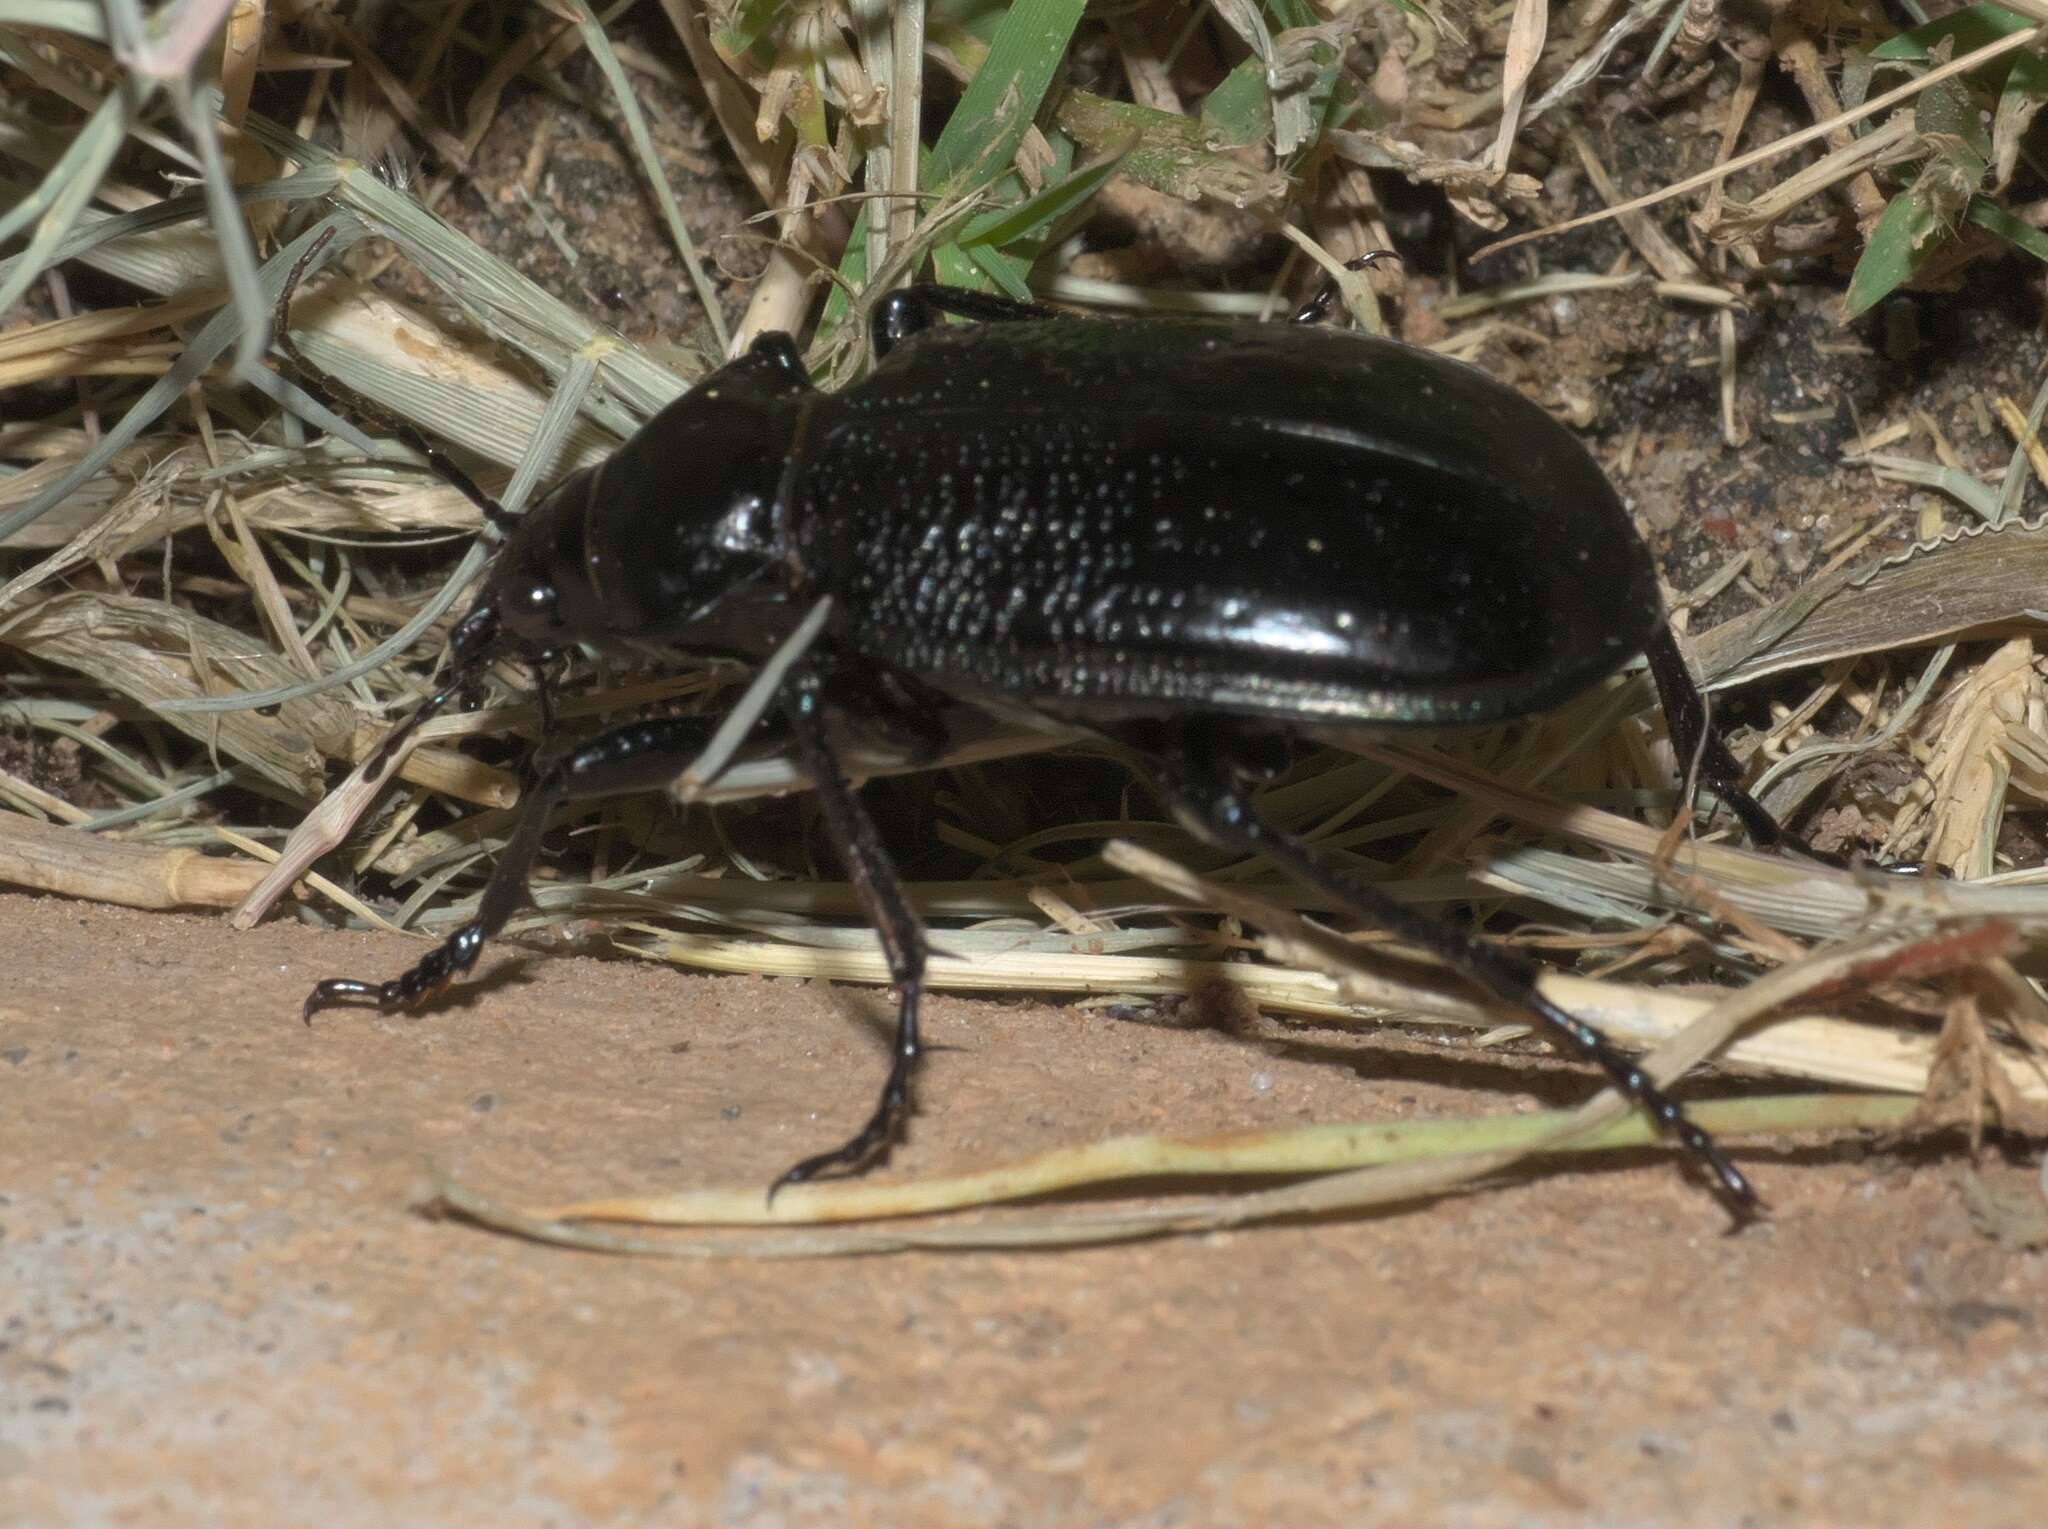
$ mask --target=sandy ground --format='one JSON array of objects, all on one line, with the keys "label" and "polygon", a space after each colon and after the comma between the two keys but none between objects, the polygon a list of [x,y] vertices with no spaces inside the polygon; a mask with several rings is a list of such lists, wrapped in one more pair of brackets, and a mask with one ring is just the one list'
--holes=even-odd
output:
[{"label": "sandy ground", "polygon": [[[30,1524],[579,1524],[1170,1525],[1774,1523],[2035,1525],[2048,1505],[2048,1257],[2004,1251],[1971,1228],[1953,1155],[1769,1150],[1748,1157],[1776,1213],[1740,1236],[1664,1156],[1541,1176],[1397,1215],[1057,1254],[918,1255],[793,1264],[632,1260],[552,1250],[409,1213],[433,1169],[539,1197],[762,1180],[855,1122],[880,1071],[874,995],[499,950],[470,994],[416,1020],[337,1012],[306,1028],[297,1007],[317,976],[395,972],[419,947],[280,924],[240,937],[216,921],[5,895],[0,1054],[0,1522]],[[924,1109],[894,1171],[934,1171],[1127,1130],[1223,1128],[1531,1106],[1528,1065],[1331,1032],[1179,1030],[1042,1005],[937,999]],[[1550,1104],[1585,1091],[1575,1073],[1537,1075]]]}]

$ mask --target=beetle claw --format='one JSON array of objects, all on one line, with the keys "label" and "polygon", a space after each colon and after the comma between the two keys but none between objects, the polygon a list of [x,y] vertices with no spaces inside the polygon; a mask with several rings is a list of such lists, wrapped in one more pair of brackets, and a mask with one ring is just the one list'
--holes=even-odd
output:
[{"label": "beetle claw", "polygon": [[384,991],[393,984],[352,979],[337,978],[320,981],[308,995],[302,1009],[302,1020],[309,1026],[316,1010],[334,1003],[365,999],[382,1008],[390,1006]]},{"label": "beetle claw", "polygon": [[909,1114],[909,1075],[917,1053],[898,1051],[876,1109],[861,1130],[839,1148],[802,1159],[771,1182],[766,1199],[771,1208],[777,1195],[786,1186],[808,1182],[831,1170],[843,1170],[852,1177],[878,1164],[893,1144]]}]

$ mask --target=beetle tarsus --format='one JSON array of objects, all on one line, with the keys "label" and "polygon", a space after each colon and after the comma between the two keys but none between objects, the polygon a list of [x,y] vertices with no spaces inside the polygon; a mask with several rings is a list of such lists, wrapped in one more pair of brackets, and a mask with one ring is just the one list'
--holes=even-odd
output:
[{"label": "beetle tarsus", "polygon": [[[1712,721],[1706,698],[1693,678],[1668,621],[1655,630],[1645,644],[1645,653],[1684,781],[1690,787],[1694,773],[1739,820],[1752,845],[1760,850],[1789,852],[1833,869],[1854,869],[1854,862],[1847,856],[1814,847],[1784,826],[1744,785],[1744,771]],[[1888,872],[1901,866],[1886,866]]]},{"label": "beetle tarsus", "polygon": [[479,918],[461,926],[411,968],[392,980],[381,982],[342,978],[319,981],[304,1004],[303,1018],[309,1025],[315,1011],[332,1003],[365,1000],[385,1012],[409,1007],[435,994],[474,965],[487,938],[496,931]]},{"label": "beetle tarsus", "polygon": [[[786,1186],[808,1182],[832,1171],[855,1175],[878,1163],[895,1142],[910,1111],[910,1080],[919,1052],[897,1050],[877,1107],[862,1129],[839,1148],[803,1159],[775,1179],[766,1193],[771,1207],[778,1193]],[[917,997],[915,990],[905,996],[905,1003],[914,1009]]]},{"label": "beetle tarsus", "polygon": [[[1326,277],[1323,286],[1294,313],[1292,321],[1297,324],[1314,324],[1325,320],[1336,301],[1341,295],[1340,283],[1333,277]],[[1374,249],[1344,262],[1344,269],[1353,272],[1370,269],[1383,259],[1400,259],[1396,251],[1385,249]]]},{"label": "beetle tarsus", "polygon": [[304,1018],[330,1003],[367,1000],[386,1012],[421,1002],[473,967],[486,941],[496,936],[528,895],[528,879],[551,811],[563,801],[655,787],[674,777],[700,752],[712,731],[701,718],[669,718],[630,723],[585,742],[545,768],[527,794],[517,824],[480,899],[477,915],[397,978],[381,983],[341,978],[320,981],[306,1000]]},{"label": "beetle tarsus", "polygon": [[1621,1093],[1650,1116],[1656,1125],[1706,1168],[1718,1196],[1739,1220],[1751,1218],[1762,1208],[1753,1186],[1709,1133],[1692,1121],[1679,1103],[1663,1091],[1636,1062],[1615,1047],[1599,1030],[1544,998],[1536,986],[1537,968],[1518,957],[1471,939],[1451,926],[1437,925],[1440,932],[1460,944],[1465,970],[1477,975],[1492,993],[1535,1014],[1585,1058],[1601,1069]]},{"label": "beetle tarsus", "polygon": [[1691,674],[1668,622],[1658,624],[1643,647],[1682,774],[1697,768],[1698,776],[1738,818],[1755,847],[1766,850],[1789,846],[1825,863],[1838,863],[1825,852],[1813,851],[1785,831],[1770,812],[1743,786],[1744,771],[1711,722],[1704,696]]},{"label": "beetle tarsus", "polygon": [[352,1001],[359,998],[367,999],[381,1008],[385,1005],[384,990],[389,984],[372,981],[336,978],[319,981],[302,1006],[302,1021],[310,1027],[314,1015],[318,1010],[331,1004]]}]

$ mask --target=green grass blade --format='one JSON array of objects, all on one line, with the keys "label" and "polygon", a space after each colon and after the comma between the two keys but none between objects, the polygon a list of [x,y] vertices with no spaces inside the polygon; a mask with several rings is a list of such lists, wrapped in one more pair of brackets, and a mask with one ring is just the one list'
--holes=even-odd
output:
[{"label": "green grass blade", "polygon": [[7,279],[0,281],[0,313],[9,310],[37,277],[55,263],[57,251],[81,219],[106,170],[120,148],[135,111],[135,96],[118,89],[99,104],[60,159],[31,195],[0,218],[0,241],[12,236],[33,217],[38,223],[28,246],[12,263]]},{"label": "green grass blade", "polygon": [[2031,28],[2037,23],[2005,7],[1993,4],[1976,4],[1892,38],[1873,49],[1870,56],[1878,61],[1898,63],[1925,63],[1931,60],[1933,49],[1945,39],[1954,39],[1953,56],[1961,57],[2008,35]]},{"label": "green grass blade", "polygon": [[1845,303],[1846,315],[1852,319],[1869,310],[1910,278],[1940,235],[1940,219],[1929,198],[1917,186],[1893,196],[1874,229],[1852,275]]},{"label": "green grass blade", "polygon": [[1117,170],[1123,157],[1121,152],[1080,169],[1009,208],[994,209],[970,220],[957,240],[962,245],[983,245],[1000,248],[1042,233],[1081,208]]},{"label": "green grass blade", "polygon": [[928,162],[930,184],[953,194],[987,184],[1010,168],[1012,160],[1060,68],[1070,38],[1085,8],[1085,0],[1019,0],[999,24],[986,58],[942,130]]},{"label": "green grass blade", "polygon": [[257,258],[231,172],[221,152],[217,126],[218,92],[212,89],[194,90],[177,81],[170,92],[202,166],[202,187],[238,325],[234,364],[235,375],[245,379],[261,366],[270,344],[270,302],[258,277]]}]

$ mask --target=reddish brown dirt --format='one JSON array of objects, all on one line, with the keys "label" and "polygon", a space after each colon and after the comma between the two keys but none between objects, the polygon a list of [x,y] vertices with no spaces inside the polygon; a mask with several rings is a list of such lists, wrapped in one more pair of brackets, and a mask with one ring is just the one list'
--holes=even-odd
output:
[{"label": "reddish brown dirt", "polygon": [[[302,1027],[296,1009],[316,976],[397,970],[418,947],[279,924],[239,937],[220,922],[5,895],[6,978],[0,1002],[0,1521],[19,1523],[1169,1525],[1772,1523],[2029,1525],[2048,1507],[2048,1262],[1981,1239],[1960,1207],[1957,1161],[1829,1153],[1752,1158],[1776,1213],[1739,1236],[1664,1157],[1546,1175],[1397,1215],[1068,1253],[928,1255],[791,1264],[630,1260],[557,1251],[408,1213],[435,1167],[487,1188],[545,1197],[758,1180],[852,1124],[880,1068],[871,994],[501,951],[472,995],[415,1021],[339,1012]],[[1043,1005],[937,1000],[925,1108],[893,1171],[928,1171],[1170,1122],[1192,1130],[1525,1105],[1520,1070],[1372,1039],[1314,1044],[1150,1027]]]}]

